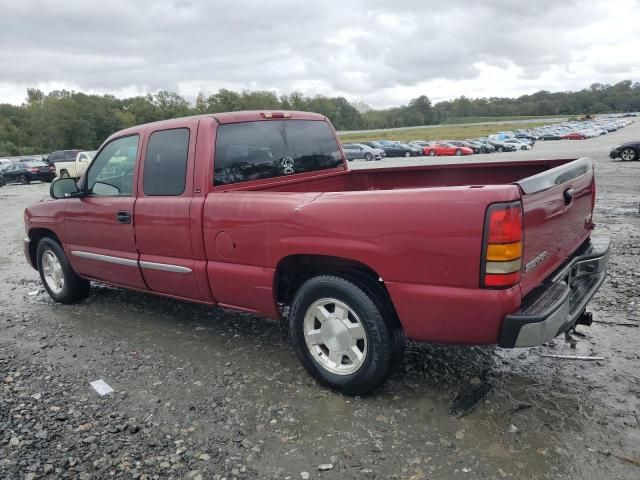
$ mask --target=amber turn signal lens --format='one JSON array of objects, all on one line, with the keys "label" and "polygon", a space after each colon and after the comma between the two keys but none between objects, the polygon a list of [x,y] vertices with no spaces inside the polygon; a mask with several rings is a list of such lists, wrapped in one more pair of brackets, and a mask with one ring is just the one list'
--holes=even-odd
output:
[{"label": "amber turn signal lens", "polygon": [[522,256],[522,241],[504,244],[489,244],[487,248],[487,261],[509,261],[517,259]]}]

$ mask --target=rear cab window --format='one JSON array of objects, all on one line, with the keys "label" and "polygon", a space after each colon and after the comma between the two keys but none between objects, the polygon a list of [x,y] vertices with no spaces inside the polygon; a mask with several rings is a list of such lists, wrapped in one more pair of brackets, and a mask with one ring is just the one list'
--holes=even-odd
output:
[{"label": "rear cab window", "polygon": [[330,169],[343,165],[342,155],[334,134],[327,122],[314,120],[271,120],[267,121],[242,122],[220,125],[217,131],[214,164],[214,185],[228,185],[237,183]]},{"label": "rear cab window", "polygon": [[178,196],[183,194],[185,189],[189,143],[189,128],[178,128],[169,130],[155,131],[150,137],[144,162],[143,185],[144,196]]}]

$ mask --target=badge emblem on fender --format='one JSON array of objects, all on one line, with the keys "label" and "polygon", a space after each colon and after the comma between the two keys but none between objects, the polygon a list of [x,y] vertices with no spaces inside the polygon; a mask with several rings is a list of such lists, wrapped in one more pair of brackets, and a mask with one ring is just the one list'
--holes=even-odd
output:
[{"label": "badge emblem on fender", "polygon": [[283,168],[284,174],[291,174],[295,173],[294,170],[294,161],[291,157],[287,156],[282,159],[281,164]]},{"label": "badge emblem on fender", "polygon": [[525,265],[525,270],[524,268],[525,273],[526,273],[532,270],[541,264],[545,261],[548,255],[548,251],[544,251],[538,255],[533,259]]}]

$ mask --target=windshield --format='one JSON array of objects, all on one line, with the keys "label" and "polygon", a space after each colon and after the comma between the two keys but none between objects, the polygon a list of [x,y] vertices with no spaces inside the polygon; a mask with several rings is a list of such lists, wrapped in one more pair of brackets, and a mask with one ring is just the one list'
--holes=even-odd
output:
[{"label": "windshield", "polygon": [[214,185],[223,185],[333,168],[343,165],[342,155],[334,134],[326,122],[309,120],[292,120],[245,122],[218,126],[214,163],[215,169]]}]

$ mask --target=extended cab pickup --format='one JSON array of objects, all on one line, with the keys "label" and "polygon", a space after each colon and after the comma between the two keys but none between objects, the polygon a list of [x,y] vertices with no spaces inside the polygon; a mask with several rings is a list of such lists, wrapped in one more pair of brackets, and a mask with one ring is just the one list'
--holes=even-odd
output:
[{"label": "extended cab pickup", "polygon": [[288,321],[292,344],[305,368],[320,382],[347,394],[365,393],[380,384],[403,352],[405,340],[461,344],[498,344],[506,348],[541,345],[578,323],[590,323],[586,306],[605,278],[609,246],[607,238],[591,238],[595,190],[593,163],[590,159],[489,162],[377,169],[349,170],[332,125],[322,115],[300,112],[236,112],[177,119],[134,127],[114,134],[103,144],[82,180],[58,179],[51,185],[51,198],[25,209],[25,257],[39,272],[47,292],[58,302],[69,303],[88,297],[90,280],[175,298],[230,308]]},{"label": "extended cab pickup", "polygon": [[78,179],[83,175],[94,156],[96,152],[94,151],[82,151],[77,153],[75,160],[71,161],[55,162],[56,175],[61,178],[73,178]]}]

